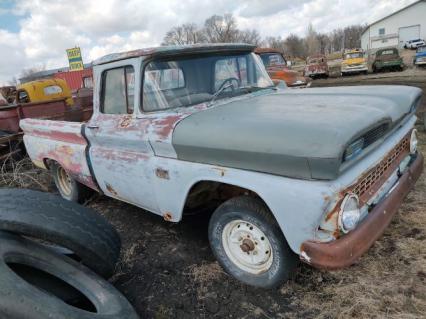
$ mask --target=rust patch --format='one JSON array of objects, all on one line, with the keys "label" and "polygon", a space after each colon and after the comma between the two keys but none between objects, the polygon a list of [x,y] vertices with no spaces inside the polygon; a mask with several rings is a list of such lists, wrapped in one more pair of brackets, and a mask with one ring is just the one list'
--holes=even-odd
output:
[{"label": "rust patch", "polygon": [[172,214],[170,212],[166,212],[164,215],[163,213],[163,217],[165,221],[171,221],[173,218]]},{"label": "rust patch", "polygon": [[114,189],[109,183],[106,183],[106,187],[107,191],[114,195],[114,196],[118,196],[118,194]]},{"label": "rust patch", "polygon": [[170,179],[169,175],[169,171],[161,168],[157,168],[155,172],[157,177],[162,179],[166,179],[168,180]]},{"label": "rust patch", "polygon": [[214,167],[213,169],[218,171],[220,175],[221,176],[223,177],[225,175],[226,171],[226,169],[219,167]]},{"label": "rust patch", "polygon": [[125,128],[129,126],[131,122],[132,118],[130,116],[126,116],[120,121],[119,125],[121,128]]},{"label": "rust patch", "polygon": [[347,188],[339,192],[338,196],[338,200],[335,207],[326,215],[325,222],[329,223],[333,218],[336,224],[336,229],[333,234],[338,237],[340,236],[340,232],[338,229],[338,220],[337,215],[340,211],[340,207],[345,196],[350,193],[356,194],[359,198],[360,206],[364,206],[368,201],[380,188],[383,184],[397,168],[402,160],[409,154],[409,139],[411,134],[411,130],[389,153],[385,155],[381,161],[375,166],[360,176],[357,181]]}]

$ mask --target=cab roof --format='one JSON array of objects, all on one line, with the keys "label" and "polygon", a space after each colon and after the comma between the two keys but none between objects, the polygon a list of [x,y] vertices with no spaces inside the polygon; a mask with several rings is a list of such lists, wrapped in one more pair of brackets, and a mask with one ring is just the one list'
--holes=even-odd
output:
[{"label": "cab roof", "polygon": [[143,56],[146,57],[169,56],[173,56],[191,54],[207,53],[240,52],[251,52],[255,49],[254,45],[239,43],[222,43],[218,44],[196,44],[190,45],[168,46],[164,46],[141,49],[130,51],[110,54],[102,57],[94,61],[92,65],[99,65],[116,61]]}]

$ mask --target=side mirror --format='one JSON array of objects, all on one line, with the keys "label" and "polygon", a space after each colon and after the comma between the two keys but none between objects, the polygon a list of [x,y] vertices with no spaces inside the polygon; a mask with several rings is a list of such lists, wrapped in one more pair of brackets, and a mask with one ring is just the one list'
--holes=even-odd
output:
[{"label": "side mirror", "polygon": [[292,66],[292,62],[291,61],[287,61],[286,63],[288,67],[291,67]]}]

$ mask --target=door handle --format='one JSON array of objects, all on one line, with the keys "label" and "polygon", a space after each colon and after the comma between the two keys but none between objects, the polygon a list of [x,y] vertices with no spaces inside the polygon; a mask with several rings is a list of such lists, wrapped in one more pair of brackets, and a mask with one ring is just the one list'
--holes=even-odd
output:
[{"label": "door handle", "polygon": [[97,129],[100,127],[96,125],[87,125],[87,128],[90,129]]}]

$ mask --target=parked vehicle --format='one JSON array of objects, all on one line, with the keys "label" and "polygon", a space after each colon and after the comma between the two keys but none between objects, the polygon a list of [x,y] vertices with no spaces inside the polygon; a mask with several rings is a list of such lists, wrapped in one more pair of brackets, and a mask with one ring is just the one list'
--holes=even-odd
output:
[{"label": "parked vehicle", "polygon": [[425,41],[422,39],[414,39],[405,42],[404,47],[406,49],[417,49],[418,47],[426,45]]},{"label": "parked vehicle", "polygon": [[343,56],[343,61],[341,67],[341,75],[344,76],[349,74],[360,73],[368,74],[368,64],[363,51],[360,49],[352,49],[354,50],[349,50],[344,53]]},{"label": "parked vehicle", "polygon": [[291,70],[288,68],[286,59],[280,51],[275,49],[269,48],[256,48],[255,53],[259,55],[268,73],[272,80],[281,80],[285,82],[288,87],[305,87],[310,86],[311,82],[305,77],[300,75],[298,71]]},{"label": "parked vehicle", "polygon": [[217,207],[209,222],[209,238],[213,253],[227,272],[247,284],[263,287],[276,287],[292,274],[297,258],[315,267],[330,269],[345,267],[355,262],[383,232],[422,171],[423,158],[417,147],[415,111],[420,102],[421,89],[402,86],[343,87],[296,90],[282,90],[274,86],[263,65],[255,55],[253,46],[240,44],[217,44],[145,49],[105,56],[94,63],[95,86],[93,115],[88,123],[25,119],[21,121],[27,152],[36,166],[51,170],[63,198],[78,200],[86,187],[163,216],[166,221],[179,222],[187,211],[198,211],[205,207]]},{"label": "parked vehicle", "polygon": [[414,60],[414,64],[418,66],[426,66],[426,45],[425,45],[417,48],[416,54]]},{"label": "parked vehicle", "polygon": [[374,61],[372,67],[374,73],[384,70],[394,70],[403,71],[403,61],[400,56],[397,48],[387,48],[385,49],[380,49],[376,52]]},{"label": "parked vehicle", "polygon": [[67,105],[70,106],[74,104],[72,98],[71,91],[68,86],[65,80],[61,79],[44,79],[42,80],[38,80],[25,83],[17,86],[16,99],[16,103],[20,104],[29,103],[34,103],[52,101],[65,99]]},{"label": "parked vehicle", "polygon": [[326,56],[324,55],[314,55],[307,58],[307,64],[304,71],[304,75],[313,78],[328,78],[329,74],[329,70]]},{"label": "parked vehicle", "polygon": [[30,82],[18,86],[13,99],[16,103],[0,105],[0,160],[14,156],[18,157],[24,152],[23,148],[21,131],[19,125],[19,121],[24,118],[33,118],[54,119],[70,121],[85,121],[89,119],[93,111],[92,102],[93,92],[86,91],[78,92],[75,99],[71,98],[71,93],[64,80],[59,79],[46,80]]}]

